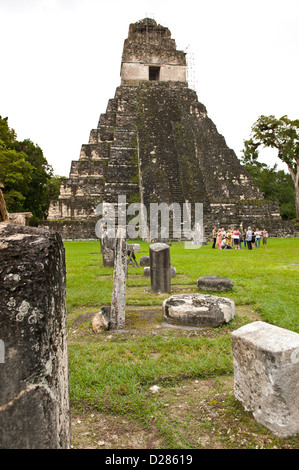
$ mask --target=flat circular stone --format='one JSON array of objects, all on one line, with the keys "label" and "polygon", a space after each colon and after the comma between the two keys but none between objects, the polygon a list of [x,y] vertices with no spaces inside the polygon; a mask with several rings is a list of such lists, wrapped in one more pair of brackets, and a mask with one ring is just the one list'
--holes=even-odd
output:
[{"label": "flat circular stone", "polygon": [[228,322],[234,318],[235,314],[235,304],[231,299],[204,294],[177,294],[179,295],[174,295],[165,300],[162,305],[163,319],[167,322],[173,325],[197,326],[212,327],[217,327]]},{"label": "flat circular stone", "polygon": [[201,290],[210,291],[221,291],[228,290],[233,288],[233,282],[228,278],[213,276],[204,276],[197,279],[197,288]]}]

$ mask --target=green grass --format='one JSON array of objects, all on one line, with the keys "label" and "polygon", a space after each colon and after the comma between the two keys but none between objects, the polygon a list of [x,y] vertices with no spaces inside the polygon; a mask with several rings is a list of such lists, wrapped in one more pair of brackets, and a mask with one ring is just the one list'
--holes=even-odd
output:
[{"label": "green grass", "polygon": [[181,379],[199,376],[203,377],[231,372],[230,344],[228,338],[221,338],[216,344],[213,340],[199,339],[192,341],[187,338],[147,338],[143,337],[123,343],[113,343],[108,346],[103,344],[90,346],[85,344],[71,345],[72,365],[72,396],[78,405],[85,403],[103,411],[122,414],[128,413],[145,421],[153,413],[152,404],[149,400],[149,387],[154,384],[172,385]]},{"label": "green grass", "polygon": [[[181,425],[173,421],[174,430],[170,432],[163,400],[159,400],[149,392],[149,386],[157,384],[167,389],[191,379],[215,378],[234,374],[230,342],[230,332],[256,318],[299,333],[298,289],[299,273],[299,239],[269,239],[267,248],[234,250],[213,250],[210,244],[199,249],[185,249],[183,243],[174,243],[171,247],[171,264],[176,267],[177,275],[172,281],[173,292],[197,292],[196,283],[198,277],[205,275],[230,277],[234,284],[233,289],[221,295],[231,298],[236,303],[236,318],[227,325],[214,329],[208,329],[194,334],[175,330],[140,330],[138,335],[129,335],[116,334],[109,337],[109,332],[97,335],[92,332],[90,320],[84,323],[79,335],[72,334],[74,322],[85,312],[96,312],[104,305],[109,305],[111,301],[113,268],[103,268],[99,242],[65,242],[67,274],[67,301],[69,336],[69,357],[71,400],[76,409],[95,409],[107,414],[126,415],[128,419],[138,420],[146,425],[154,419],[155,425],[165,440],[165,447],[191,446],[191,436],[188,442],[179,432]],[[131,321],[137,318],[144,306],[156,307],[158,323],[163,299],[171,294],[155,294],[151,292],[149,278],[143,276],[143,268],[130,267],[127,283],[127,307]],[[136,256],[148,255],[148,243],[140,241],[141,253]]]},{"label": "green grass", "polygon": [[[229,295],[237,305],[248,305],[252,304],[263,320],[294,331],[299,332],[298,309],[299,245],[299,239],[270,239],[267,249],[260,248],[250,251],[246,249],[238,250],[212,250],[210,245],[194,250],[184,248],[184,243],[174,243],[171,248],[171,264],[176,267],[177,277],[172,280],[172,285],[179,286],[193,286],[195,290],[198,277],[205,275],[221,276],[231,278],[235,284],[233,290]],[[104,268],[102,264],[99,241],[93,242],[65,242],[67,273],[67,306],[70,313],[74,307],[86,306],[100,306],[111,302],[113,268]],[[160,305],[162,296],[153,295],[149,290],[143,289],[139,294],[127,297],[127,305]],[[142,268],[129,267],[130,275],[127,282],[128,288],[140,287],[149,288],[149,278],[142,276]],[[139,257],[148,254],[148,243],[140,242],[141,250]]]}]

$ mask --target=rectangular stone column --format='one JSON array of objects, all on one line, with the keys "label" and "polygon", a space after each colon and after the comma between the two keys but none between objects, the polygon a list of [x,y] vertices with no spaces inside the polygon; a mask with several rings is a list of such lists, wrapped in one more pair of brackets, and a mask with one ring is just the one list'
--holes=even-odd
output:
[{"label": "rectangular stone column", "polygon": [[235,396],[243,405],[246,410],[252,412],[255,419],[280,437],[284,437],[299,433],[299,334],[261,321],[257,321],[244,326],[233,332],[231,336],[231,340],[234,363],[234,388]]},{"label": "rectangular stone column", "polygon": [[157,243],[150,245],[149,249],[150,259],[150,265],[151,287],[152,291],[157,292],[165,293],[170,291],[171,287],[171,273],[170,250],[169,245],[162,243]]},{"label": "rectangular stone column", "polygon": [[44,229],[0,223],[0,338],[2,349],[0,368],[0,449],[61,449],[70,447],[70,425],[66,309],[65,299],[66,291],[66,278],[64,248],[59,234]]}]

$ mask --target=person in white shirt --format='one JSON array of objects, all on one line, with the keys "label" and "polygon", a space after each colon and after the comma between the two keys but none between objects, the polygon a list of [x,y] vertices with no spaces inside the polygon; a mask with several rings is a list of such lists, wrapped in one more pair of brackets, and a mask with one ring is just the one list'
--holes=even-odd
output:
[{"label": "person in white shirt", "polygon": [[252,250],[252,232],[251,227],[248,227],[247,234],[246,232],[246,237],[247,245],[249,250]]},{"label": "person in white shirt", "polygon": [[260,247],[260,243],[262,234],[260,230],[257,228],[255,232],[255,244],[256,248],[257,246]]}]

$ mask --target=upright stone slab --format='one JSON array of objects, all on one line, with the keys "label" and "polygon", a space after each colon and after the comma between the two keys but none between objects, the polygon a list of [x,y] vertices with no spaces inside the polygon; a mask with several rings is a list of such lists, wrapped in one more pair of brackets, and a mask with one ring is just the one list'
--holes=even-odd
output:
[{"label": "upright stone slab", "polygon": [[114,238],[102,237],[100,240],[101,245],[101,249],[103,265],[105,267],[110,267],[114,266],[114,258],[115,240]]},{"label": "upright stone slab", "polygon": [[41,229],[2,223],[0,229],[0,341],[3,347],[0,365],[0,449],[61,449],[70,447],[70,428],[66,310],[65,298],[66,292],[66,278],[64,248],[59,234],[54,232]]},{"label": "upright stone slab", "polygon": [[169,292],[171,288],[171,270],[170,253],[170,249],[168,245],[164,243],[157,243],[150,245],[149,249],[150,257],[150,266],[151,288],[154,292]]},{"label": "upright stone slab", "polygon": [[125,316],[126,294],[127,261],[127,246],[126,241],[125,230],[123,230],[119,237],[116,237],[115,242],[115,248],[113,283],[112,299],[111,303],[110,316],[110,329],[120,329],[124,328],[125,324]]},{"label": "upright stone slab", "polygon": [[234,360],[234,388],[235,396],[243,405],[246,410],[252,412],[255,419],[280,437],[285,437],[299,432],[299,334],[288,330],[259,321],[244,326],[233,332],[231,336],[232,351]]}]

